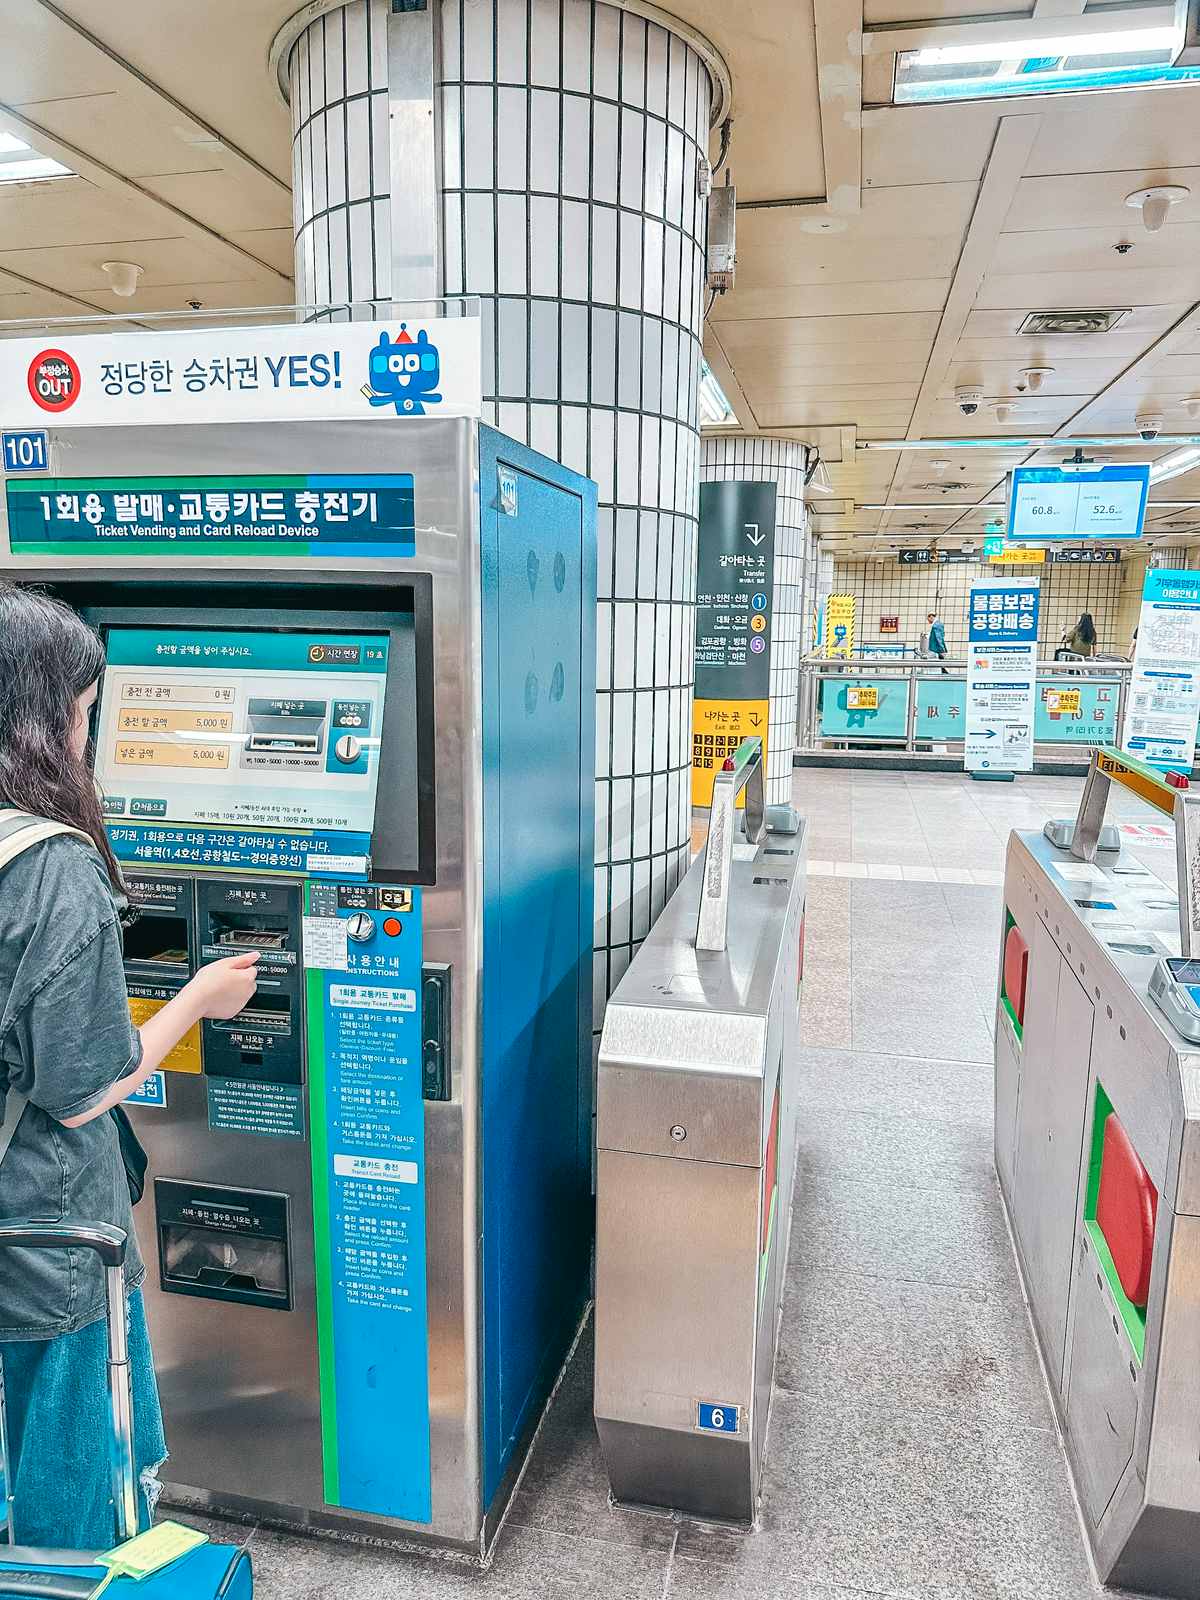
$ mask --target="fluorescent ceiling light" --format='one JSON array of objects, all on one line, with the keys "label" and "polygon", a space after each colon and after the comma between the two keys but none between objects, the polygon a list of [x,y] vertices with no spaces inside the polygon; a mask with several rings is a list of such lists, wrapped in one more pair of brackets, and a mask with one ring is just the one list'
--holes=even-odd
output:
[{"label": "fluorescent ceiling light", "polygon": [[[859,440],[855,447],[860,450],[886,450],[890,451],[984,449],[999,455],[1009,455],[1022,452],[1067,449],[1078,446],[1111,448],[1123,446],[1144,448],[1146,441],[1135,434],[1062,438],[1052,437],[1016,437],[1004,435],[952,438]],[[1158,444],[1200,445],[1200,434],[1159,435],[1154,442]]]},{"label": "fluorescent ceiling light", "polygon": [[914,53],[915,65],[926,66],[1067,56],[1083,57],[1173,50],[1178,42],[1177,31],[1172,25],[1154,28],[1046,38],[1017,39],[1009,42],[985,42],[952,46],[924,48]]},{"label": "fluorescent ceiling light", "polygon": [[738,420],[729,402],[706,360],[702,359],[702,369],[699,387],[699,418],[701,425],[731,427],[738,427]]},{"label": "fluorescent ceiling light", "polygon": [[29,144],[10,133],[0,130],[0,184],[18,183],[43,180],[75,175],[69,168],[55,160],[39,155]]},{"label": "fluorescent ceiling light", "polygon": [[1150,479],[1152,483],[1158,482],[1178,476],[1191,470],[1200,463],[1200,446],[1192,445],[1174,451],[1151,464]]}]

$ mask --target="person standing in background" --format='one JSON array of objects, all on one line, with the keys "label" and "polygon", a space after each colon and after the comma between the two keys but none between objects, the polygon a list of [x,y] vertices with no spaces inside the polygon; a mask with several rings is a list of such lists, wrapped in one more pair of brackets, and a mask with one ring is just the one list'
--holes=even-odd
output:
[{"label": "person standing in background", "polygon": [[[928,651],[941,662],[946,658],[947,650],[944,625],[936,613],[930,613],[927,618],[928,628]],[[942,672],[946,670],[943,665]]]},{"label": "person standing in background", "polygon": [[1075,626],[1064,635],[1062,643],[1063,647],[1075,654],[1085,657],[1089,657],[1095,654],[1097,646],[1097,637],[1093,619],[1091,613],[1083,612]]}]

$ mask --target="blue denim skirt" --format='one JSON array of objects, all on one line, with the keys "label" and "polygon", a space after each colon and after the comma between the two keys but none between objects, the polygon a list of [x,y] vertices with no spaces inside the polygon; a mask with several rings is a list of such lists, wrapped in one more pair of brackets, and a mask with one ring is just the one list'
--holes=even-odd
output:
[{"label": "blue denim skirt", "polygon": [[[107,1378],[107,1331],[103,1319],[73,1333],[43,1341],[0,1341],[8,1442],[8,1477],[17,1543],[75,1550],[105,1550],[114,1544],[116,1535],[110,1471],[111,1414]],[[140,1289],[129,1296],[129,1344],[134,1416],[134,1456],[138,1477],[141,1528],[149,1527],[158,1495],[157,1471],[167,1456],[155,1370]]]}]

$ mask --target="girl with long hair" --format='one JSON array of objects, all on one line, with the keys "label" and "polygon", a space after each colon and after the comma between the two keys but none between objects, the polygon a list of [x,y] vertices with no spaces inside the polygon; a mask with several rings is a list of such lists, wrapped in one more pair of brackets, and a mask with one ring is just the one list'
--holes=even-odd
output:
[{"label": "girl with long hair", "polygon": [[[75,612],[41,593],[0,584],[0,830],[22,826],[22,813],[72,828],[21,851],[0,873],[0,1123],[10,1140],[0,1159],[0,1216],[112,1223],[129,1233],[126,1280],[142,1524],[148,1526],[157,1492],[154,1474],[167,1453],[140,1287],[144,1271],[134,1236],[129,1186],[113,1109],[142,1084],[201,1018],[233,1018],[255,993],[257,953],[209,964],[139,1029],[130,1022],[119,919],[125,906],[121,874],[107,837],[88,759],[89,720],[104,666],[103,643]],[[8,1491],[13,1497],[17,1538],[22,1544],[106,1549],[113,1537],[102,1267],[90,1251],[0,1251],[0,1348],[8,1429]]]}]

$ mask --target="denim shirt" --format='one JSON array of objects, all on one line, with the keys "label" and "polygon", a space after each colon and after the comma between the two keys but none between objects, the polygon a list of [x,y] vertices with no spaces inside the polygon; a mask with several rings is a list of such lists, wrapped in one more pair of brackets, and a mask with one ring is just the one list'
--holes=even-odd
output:
[{"label": "denim shirt", "polygon": [[[128,1231],[126,1282],[132,1288],[143,1277],[116,1125],[107,1113],[71,1129],[60,1120],[86,1112],[141,1061],[141,1040],[129,1014],[117,901],[98,853],[75,837],[57,836],[29,848],[0,873],[0,1093],[11,1087],[30,1099],[0,1169],[0,1216],[110,1222]],[[81,1328],[105,1315],[103,1271],[93,1251],[0,1250],[0,1340],[49,1338]]]}]

